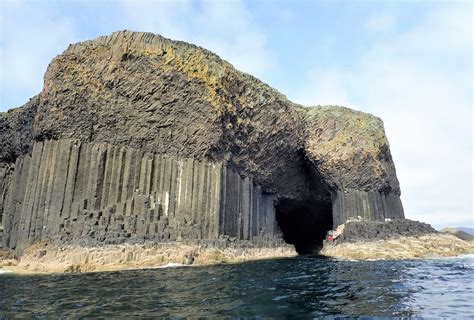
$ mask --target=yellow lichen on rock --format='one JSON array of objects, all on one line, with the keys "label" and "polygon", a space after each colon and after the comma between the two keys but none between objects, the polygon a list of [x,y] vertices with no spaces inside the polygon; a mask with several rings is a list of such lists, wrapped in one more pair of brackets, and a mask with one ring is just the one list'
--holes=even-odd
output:
[{"label": "yellow lichen on rock", "polygon": [[[389,144],[385,134],[382,120],[372,115],[339,106],[316,106],[303,109],[308,127],[316,128],[309,131],[306,143],[306,152],[311,160],[317,164],[319,171],[325,176],[331,177],[331,184],[338,188],[351,188],[362,185],[367,184],[367,189],[383,190],[388,183],[384,180],[395,172],[391,164],[391,156],[389,150]],[[368,176],[375,177],[380,181],[375,183],[366,181]],[[392,186],[397,190],[399,186]]]}]

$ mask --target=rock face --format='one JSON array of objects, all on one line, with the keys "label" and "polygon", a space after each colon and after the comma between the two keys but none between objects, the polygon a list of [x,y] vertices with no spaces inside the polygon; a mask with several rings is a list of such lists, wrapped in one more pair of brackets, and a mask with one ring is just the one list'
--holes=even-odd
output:
[{"label": "rock face", "polygon": [[221,165],[170,156],[147,153],[140,150],[106,144],[95,144],[69,140],[35,142],[31,155],[17,158],[10,188],[11,194],[5,208],[4,228],[8,231],[4,241],[7,247],[22,249],[35,242],[48,239],[55,239],[65,242],[82,240],[83,243],[119,243],[136,239],[163,241],[171,241],[187,239],[202,240],[219,239],[221,234],[244,240],[276,242],[281,238],[276,227],[274,204],[275,195],[262,193],[261,189],[248,177],[243,178],[233,170]]},{"label": "rock face", "polygon": [[402,205],[400,199],[400,190],[387,139],[384,132],[382,119],[342,107],[328,107],[307,108],[305,117],[306,127],[305,152],[307,159],[314,166],[331,193],[332,199],[332,209],[334,226],[340,225],[349,219],[361,216],[368,220],[384,220],[385,218],[398,219],[404,218]]},{"label": "rock face", "polygon": [[[71,46],[52,61],[46,71],[43,91],[22,107],[0,115],[0,212],[5,233],[4,245],[20,250],[32,242],[59,234],[75,239],[90,236],[106,239],[134,237],[150,237],[159,240],[214,238],[225,235],[244,240],[283,238],[300,252],[313,252],[318,249],[327,230],[357,216],[370,220],[403,219],[400,190],[382,121],[374,116],[341,107],[303,107],[290,102],[280,93],[249,75],[238,71],[209,51],[183,42],[171,41],[155,34],[123,31]],[[78,230],[86,223],[80,219],[90,216],[93,228]]]},{"label": "rock face", "polygon": [[402,220],[386,221],[349,221],[344,224],[342,234],[334,240],[337,243],[342,243],[347,242],[356,243],[377,240],[384,240],[403,237],[417,237],[429,234],[435,234],[437,231],[428,224],[407,219]]}]

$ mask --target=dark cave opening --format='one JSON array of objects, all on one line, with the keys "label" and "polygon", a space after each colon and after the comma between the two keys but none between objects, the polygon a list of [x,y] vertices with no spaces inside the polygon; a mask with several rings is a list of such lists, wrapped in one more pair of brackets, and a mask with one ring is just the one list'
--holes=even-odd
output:
[{"label": "dark cave opening", "polygon": [[285,242],[294,245],[296,250],[300,255],[311,254],[317,254],[321,249],[328,230],[332,229],[333,225],[331,202],[321,202],[303,205],[294,202],[283,198],[276,207],[276,218],[279,227],[283,234]]}]

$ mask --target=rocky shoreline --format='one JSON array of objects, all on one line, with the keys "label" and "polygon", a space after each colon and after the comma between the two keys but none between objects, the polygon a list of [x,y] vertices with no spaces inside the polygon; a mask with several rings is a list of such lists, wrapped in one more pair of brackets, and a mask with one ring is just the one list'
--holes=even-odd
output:
[{"label": "rocky shoreline", "polygon": [[385,221],[350,220],[340,225],[334,230],[330,232],[330,237],[324,243],[320,255],[340,259],[363,260],[376,260],[385,259],[392,260],[426,258],[455,256],[474,253],[474,242],[465,240],[450,234],[438,232],[428,224],[407,219],[400,219],[392,220]]},{"label": "rocky shoreline", "polygon": [[[62,245],[45,242],[35,244],[26,249],[20,257],[16,257],[10,252],[5,251],[0,254],[0,270],[22,274],[76,273],[95,272],[158,268],[170,266],[198,266],[215,265],[269,259],[295,257],[297,253],[293,246],[282,243],[265,246],[248,243],[237,242],[215,243],[172,242],[158,243],[149,241],[144,243],[83,246],[79,245]],[[319,254],[326,257],[347,260],[393,260],[449,257],[470,254],[474,254],[474,242],[462,240],[450,234],[438,233],[429,233],[424,235],[395,237],[382,240],[373,239],[368,240],[333,242],[326,241]]]},{"label": "rocky shoreline", "polygon": [[440,233],[432,233],[419,236],[410,236],[393,238],[382,240],[369,240],[353,242],[345,242],[337,244],[326,242],[320,254],[331,258],[357,260],[384,260],[418,259],[457,256],[467,254],[474,254],[474,242],[470,241],[465,241],[452,235]]},{"label": "rocky shoreline", "polygon": [[347,242],[351,243],[378,240],[385,240],[402,237],[417,237],[438,232],[430,225],[422,222],[406,219],[386,219],[386,221],[372,221],[360,219],[356,219],[352,220],[349,220],[337,227],[333,234],[335,244],[345,243]]},{"label": "rocky shoreline", "polygon": [[0,258],[0,269],[22,274],[41,273],[77,273],[157,268],[172,265],[202,266],[219,264],[236,263],[255,260],[290,257],[298,255],[293,246],[282,244],[270,246],[257,246],[250,243],[239,243],[220,246],[209,244],[198,244],[190,242],[175,242],[161,243],[147,242],[140,244],[122,244],[89,246],[67,245],[60,245],[44,242],[34,244],[25,250],[22,256],[15,259],[13,255],[4,254],[4,258]]}]

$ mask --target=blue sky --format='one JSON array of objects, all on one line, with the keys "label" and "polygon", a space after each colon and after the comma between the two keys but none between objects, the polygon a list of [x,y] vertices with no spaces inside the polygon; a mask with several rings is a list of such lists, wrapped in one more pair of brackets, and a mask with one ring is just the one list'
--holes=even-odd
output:
[{"label": "blue sky", "polygon": [[402,190],[402,198],[408,218],[426,221],[436,226],[473,226],[473,130],[472,126],[473,62],[473,7],[470,2],[388,1],[208,1],[4,1],[0,6],[0,112],[24,104],[31,97],[41,91],[44,71],[52,58],[64,50],[68,44],[125,29],[158,33],[169,38],[191,42],[212,50],[239,69],[252,74],[276,88],[293,101],[307,105],[326,104],[344,105],[380,116],[384,121]]}]

